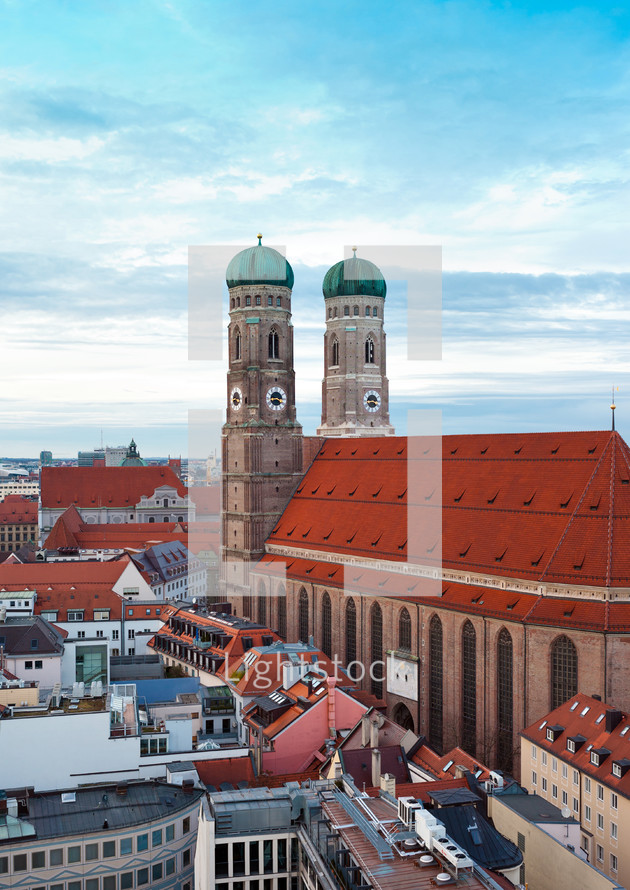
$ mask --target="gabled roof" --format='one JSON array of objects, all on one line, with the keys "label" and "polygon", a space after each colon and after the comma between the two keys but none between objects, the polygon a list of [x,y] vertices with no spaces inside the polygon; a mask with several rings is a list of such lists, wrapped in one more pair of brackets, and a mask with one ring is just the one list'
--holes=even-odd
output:
[{"label": "gabled roof", "polygon": [[38,520],[38,502],[18,495],[7,495],[0,503],[0,525],[9,524],[37,524]]},{"label": "gabled roof", "polygon": [[[521,735],[565,762],[626,797],[630,797],[630,715],[587,695],[580,693],[523,730]],[[591,753],[603,750],[610,753],[601,756],[599,766],[591,761]],[[614,774],[612,765],[616,762],[624,764],[619,777]],[[567,742],[572,739],[576,740],[575,751],[568,749]],[[548,730],[552,730],[553,740],[548,739]]]},{"label": "gabled roof", "polygon": [[630,550],[616,545],[627,538],[630,525],[630,450],[617,432],[586,432],[459,435],[422,439],[404,437],[326,440],[268,539],[268,544],[398,561],[441,564],[447,568],[548,582],[602,586],[630,586]]},{"label": "gabled roof", "polygon": [[[4,637],[4,654],[10,657],[29,655],[33,657],[44,655],[60,655],[63,651],[63,637],[57,628],[45,621],[40,616],[29,616],[31,617],[10,618],[0,625],[0,636]],[[36,646],[32,645],[35,640]]]},{"label": "gabled roof", "polygon": [[175,489],[182,498],[186,497],[188,491],[171,468],[164,466],[151,466],[147,467],[43,467],[41,474],[41,504],[44,509],[55,509],[64,508],[73,504],[80,508],[124,508],[135,507],[141,500],[142,496],[151,497],[158,488],[165,486]]},{"label": "gabled roof", "polygon": [[[372,748],[349,749],[341,747],[339,750],[343,771],[351,776],[357,788],[362,789],[363,785],[372,785]],[[408,783],[410,779],[405,753],[400,745],[393,745],[385,746],[379,745],[380,757],[380,771],[382,776],[387,773],[395,778],[397,782]]]}]

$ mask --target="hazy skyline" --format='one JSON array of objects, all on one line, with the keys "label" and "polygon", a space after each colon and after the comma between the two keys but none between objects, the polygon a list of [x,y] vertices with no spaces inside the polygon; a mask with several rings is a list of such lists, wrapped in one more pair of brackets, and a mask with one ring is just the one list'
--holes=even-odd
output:
[{"label": "hazy skyline", "polygon": [[405,361],[404,291],[393,283],[385,305],[392,420],[402,433],[408,407],[442,407],[445,432],[607,428],[610,385],[619,385],[617,427],[627,432],[629,283],[628,271],[630,10],[615,5],[553,3],[319,3],[314,5],[199,2],[0,2],[0,277],[2,378],[0,454],[27,455],[45,448],[69,457],[104,440],[114,445],[135,437],[143,454],[185,453],[188,409],[225,407],[225,362],[187,362],[186,281],[188,244],[254,243],[259,230],[271,244],[284,244],[296,278],[294,300],[298,417],[311,434],[319,419],[324,313],[320,280],[348,244],[440,244],[444,250],[443,361]]}]

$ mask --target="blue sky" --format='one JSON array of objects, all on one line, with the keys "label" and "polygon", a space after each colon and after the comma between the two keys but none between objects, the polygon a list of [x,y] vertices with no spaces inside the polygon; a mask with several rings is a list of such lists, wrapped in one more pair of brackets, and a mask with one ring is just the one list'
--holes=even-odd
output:
[{"label": "blue sky", "polygon": [[443,247],[443,361],[404,361],[404,293],[392,285],[386,313],[392,416],[403,432],[408,408],[442,407],[445,432],[596,428],[609,425],[609,386],[618,384],[618,427],[630,435],[628,384],[630,145],[630,4],[427,2],[383,3],[105,2],[0,0],[0,357],[0,455],[34,454],[44,447],[67,456],[104,438],[113,445],[135,435],[143,454],[186,452],[188,409],[224,407],[226,367],[220,362],[187,362],[186,265],[188,244],[251,243],[259,229],[273,244],[284,244],[297,276],[294,294],[299,416],[309,433],[318,422],[324,317],[320,285],[325,269],[343,255],[343,245],[438,244]]}]

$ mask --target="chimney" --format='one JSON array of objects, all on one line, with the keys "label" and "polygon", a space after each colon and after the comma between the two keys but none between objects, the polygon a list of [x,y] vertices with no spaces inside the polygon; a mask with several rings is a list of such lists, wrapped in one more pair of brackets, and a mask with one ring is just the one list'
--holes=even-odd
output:
[{"label": "chimney", "polygon": [[375,747],[372,747],[372,785],[375,787],[380,787],[381,773],[381,753],[379,749]]},{"label": "chimney", "polygon": [[361,721],[361,743],[363,748],[369,746],[370,740],[370,722],[368,714],[363,714]]},{"label": "chimney", "polygon": [[592,696],[592,698],[598,701],[601,701],[602,699],[601,695],[596,693],[595,692]]},{"label": "chimney", "polygon": [[328,693],[328,723],[330,736],[332,739],[336,739],[336,694],[335,690],[336,682],[336,677],[327,677]]},{"label": "chimney", "polygon": [[191,779],[185,779],[182,783],[182,789],[184,793],[188,794],[192,794],[194,787],[194,781]]},{"label": "chimney", "polygon": [[621,721],[623,717],[623,715],[621,711],[617,709],[606,710],[606,730],[609,734],[614,730]]},{"label": "chimney", "polygon": [[381,789],[389,794],[393,797],[395,797],[396,786],[396,782],[395,777],[391,774],[387,773],[382,775],[380,781],[380,785]]},{"label": "chimney", "polygon": [[376,719],[375,720],[370,721],[370,747],[377,748],[379,743],[379,725]]}]

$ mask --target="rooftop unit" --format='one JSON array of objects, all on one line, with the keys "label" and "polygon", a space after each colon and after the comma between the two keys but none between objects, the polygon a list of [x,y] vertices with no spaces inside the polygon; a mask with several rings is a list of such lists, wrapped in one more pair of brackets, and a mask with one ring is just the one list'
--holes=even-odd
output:
[{"label": "rooftop unit", "polygon": [[415,812],[415,825],[417,834],[430,852],[436,854],[458,872],[462,869],[473,869],[473,861],[463,849],[456,844],[446,833],[444,825],[429,811],[418,808]]}]

